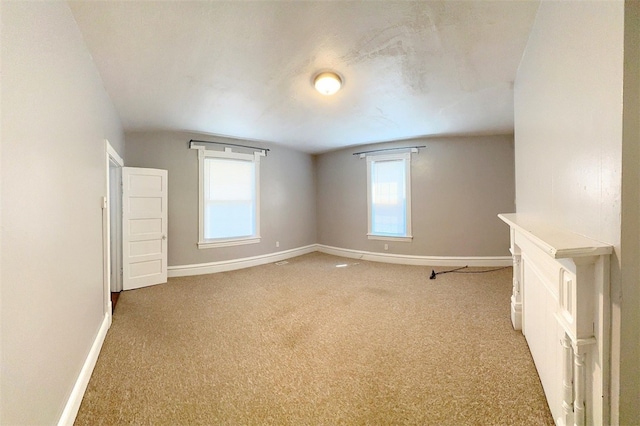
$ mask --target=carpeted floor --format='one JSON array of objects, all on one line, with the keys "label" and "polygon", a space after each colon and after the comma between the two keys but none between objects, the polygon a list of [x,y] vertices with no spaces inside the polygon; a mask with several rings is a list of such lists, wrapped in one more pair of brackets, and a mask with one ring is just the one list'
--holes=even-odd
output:
[{"label": "carpeted floor", "polygon": [[167,284],[126,292],[121,294],[114,318],[76,420],[76,425],[123,424],[291,425],[384,424],[453,425],[553,425],[553,421],[523,335],[513,330],[510,321],[511,269],[481,274],[445,274],[429,281],[431,268],[357,261],[316,253],[290,259],[288,265],[269,265],[218,274],[170,279]]}]

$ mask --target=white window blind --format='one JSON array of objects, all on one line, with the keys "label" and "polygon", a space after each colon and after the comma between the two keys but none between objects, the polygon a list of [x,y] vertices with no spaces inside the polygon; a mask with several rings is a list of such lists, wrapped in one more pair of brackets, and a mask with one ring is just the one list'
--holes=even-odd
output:
[{"label": "white window blind", "polygon": [[368,180],[369,238],[374,239],[411,239],[410,198],[410,154],[397,154],[367,157]]},{"label": "white window blind", "polygon": [[205,162],[205,207],[204,239],[212,239],[246,237],[253,236],[255,232],[256,205],[255,200],[255,167],[253,162],[233,159],[207,158]]},{"label": "white window blind", "polygon": [[198,248],[205,248],[255,243],[260,241],[259,228],[259,155],[241,154],[228,151],[207,151],[201,148],[199,152],[200,174],[200,226]]}]

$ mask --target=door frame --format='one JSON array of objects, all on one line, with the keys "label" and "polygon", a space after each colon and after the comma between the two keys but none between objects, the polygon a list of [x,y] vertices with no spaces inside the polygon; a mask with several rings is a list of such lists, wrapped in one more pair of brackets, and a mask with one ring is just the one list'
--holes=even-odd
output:
[{"label": "door frame", "polygon": [[119,292],[123,291],[122,278],[122,262],[123,260],[122,251],[122,173],[123,167],[111,157],[109,165],[109,189],[110,239],[110,286],[110,293]]},{"label": "door frame", "polygon": [[105,197],[103,197],[103,239],[104,243],[103,252],[104,263],[103,267],[104,297],[104,310],[103,314],[107,314],[111,318],[112,313],[111,292],[111,238],[110,191],[110,167],[112,164],[120,168],[124,167],[124,160],[111,145],[107,139],[105,139],[105,175],[106,179],[105,192]]}]

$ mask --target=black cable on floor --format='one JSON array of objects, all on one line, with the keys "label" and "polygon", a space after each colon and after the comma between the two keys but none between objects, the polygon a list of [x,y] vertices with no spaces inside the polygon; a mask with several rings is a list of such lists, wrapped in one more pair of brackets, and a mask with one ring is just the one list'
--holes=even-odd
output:
[{"label": "black cable on floor", "polygon": [[430,279],[436,279],[437,275],[448,273],[485,273],[497,271],[509,268],[512,266],[508,266],[496,268],[488,270],[476,271],[460,271],[463,269],[468,268],[468,264],[467,266],[457,268],[449,270],[444,271],[436,272],[433,269],[431,274]]}]

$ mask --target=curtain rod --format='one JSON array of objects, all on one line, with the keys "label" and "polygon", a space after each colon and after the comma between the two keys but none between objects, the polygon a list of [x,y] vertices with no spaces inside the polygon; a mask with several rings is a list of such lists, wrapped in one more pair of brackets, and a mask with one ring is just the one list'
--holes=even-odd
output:
[{"label": "curtain rod", "polygon": [[262,151],[265,153],[265,157],[270,150],[271,149],[255,147],[246,145],[235,144],[222,142],[207,141],[199,140],[195,140],[191,139],[189,142],[189,148],[191,149],[193,145],[193,143],[200,143],[213,144],[231,146],[245,148],[252,149],[256,151]]},{"label": "curtain rod", "polygon": [[426,148],[426,146],[422,145],[424,146],[415,146],[401,147],[393,148],[381,149],[365,151],[353,153],[352,155],[361,155],[376,152],[390,151],[394,150],[413,149]]}]

